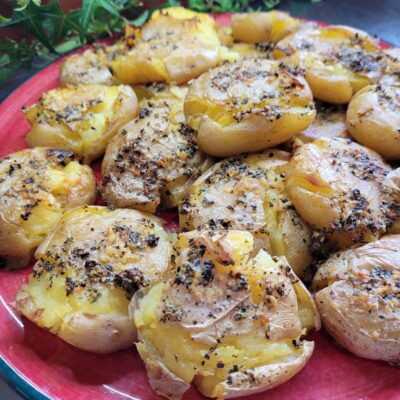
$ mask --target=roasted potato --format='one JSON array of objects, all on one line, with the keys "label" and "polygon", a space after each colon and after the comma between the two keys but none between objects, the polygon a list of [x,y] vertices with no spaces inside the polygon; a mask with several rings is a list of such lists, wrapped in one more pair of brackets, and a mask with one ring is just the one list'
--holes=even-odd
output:
[{"label": "roasted potato", "polygon": [[356,143],[345,139],[335,138],[324,138],[304,145],[297,150],[289,163],[285,180],[286,188],[289,198],[302,218],[316,229],[321,231],[334,245],[342,249],[349,247],[357,243],[363,243],[373,241],[391,225],[399,215],[400,210],[397,198],[398,194],[386,182],[386,177],[392,170],[377,153]]},{"label": "roasted potato", "polygon": [[113,138],[108,147],[102,165],[103,178],[100,192],[105,201],[113,206],[120,207],[134,208],[153,213],[162,208],[166,209],[176,206],[183,197],[193,182],[207,169],[212,165],[212,160],[201,152],[194,140],[194,133],[185,123],[183,112],[183,104],[186,88],[176,86],[166,90],[162,90],[154,96],[141,102],[141,110],[138,117],[122,128],[118,135]]},{"label": "roasted potato", "polygon": [[220,53],[224,55],[222,59],[226,58],[227,49],[221,45],[215,20],[207,14],[197,13],[181,7],[173,7],[167,9],[154,12],[151,18],[141,29],[128,27],[126,31],[126,40],[128,51],[112,60],[110,65],[114,75],[118,80],[125,83],[134,84],[162,81],[179,84],[184,83],[217,65],[220,60]]},{"label": "roasted potato", "polygon": [[61,64],[59,68],[60,74],[60,83],[63,85],[100,84],[109,86],[116,85],[120,83],[113,75],[109,66],[112,59],[118,55],[126,51],[125,46],[117,44],[112,46],[98,45],[94,45],[89,49],[80,54],[75,54],[66,58]]},{"label": "roasted potato", "polygon": [[389,235],[375,242],[359,247],[333,254],[325,263],[321,265],[314,279],[313,285],[316,290],[316,302],[320,311],[323,325],[339,344],[348,350],[361,357],[377,360],[382,360],[396,364],[400,363],[400,253],[400,235]]},{"label": "roasted potato", "polygon": [[315,116],[315,111],[311,92],[304,78],[278,61],[259,59],[246,59],[235,63],[228,63],[207,72],[192,82],[185,100],[184,108],[186,119],[190,127],[197,131],[197,143],[204,152],[211,155],[222,157],[235,155],[242,152],[255,151],[276,145],[285,141],[295,134],[307,128],[312,122]]},{"label": "roasted potato", "polygon": [[277,150],[271,150],[263,153],[237,157],[221,161],[212,167],[193,184],[188,193],[181,203],[179,209],[179,219],[181,228],[187,230],[205,227],[212,229],[237,229],[251,232],[254,236],[254,245],[257,250],[261,248],[276,256],[285,256],[296,274],[301,275],[312,259],[310,247],[310,241],[311,233],[309,228],[299,217],[285,193],[284,178],[290,154]]},{"label": "roasted potato", "polygon": [[371,85],[366,87],[360,91],[354,96],[349,104],[346,116],[346,121],[348,129],[352,136],[360,143],[376,151],[387,159],[400,159],[400,82],[397,84],[385,84]]},{"label": "roasted potato", "polygon": [[35,148],[22,150],[4,157],[0,161],[0,257],[8,268],[20,268],[26,266],[30,261],[34,251],[48,233],[57,223],[65,210],[94,202],[96,185],[94,174],[89,167],[81,165],[75,161],[72,153],[67,151],[44,148]]},{"label": "roasted potato", "polygon": [[269,12],[261,12],[241,13],[233,14],[231,19],[233,38],[238,41],[248,43],[275,42],[279,41],[292,32],[297,29],[300,24],[299,20],[292,17],[287,13],[279,11],[271,11]]},{"label": "roasted potato", "polygon": [[138,105],[135,93],[130,86],[106,86],[90,84],[91,85],[68,86],[64,88],[57,88],[49,91],[43,95],[36,104],[24,109],[25,115],[31,125],[31,129],[26,138],[26,142],[30,147],[41,146],[50,146],[72,151],[88,164],[103,154],[109,141],[117,132],[120,128],[137,115]]},{"label": "roasted potato", "polygon": [[380,78],[380,83],[385,84],[391,84],[400,83],[400,48],[391,48],[383,51],[386,61],[386,66],[384,75]]},{"label": "roasted potato", "polygon": [[373,39],[364,32],[343,26],[330,26],[300,30],[282,39],[275,47],[273,51],[274,57],[304,69],[306,78],[312,90],[314,97],[320,100],[336,104],[348,103],[353,95],[355,93],[366,85],[377,82],[383,74],[385,66],[384,58],[377,41]]},{"label": "roasted potato", "polygon": [[172,263],[164,281],[154,286],[145,294],[139,292],[133,297],[130,308],[138,331],[137,348],[146,366],[150,383],[155,391],[170,399],[179,399],[193,381],[201,393],[209,397],[230,398],[260,392],[274,387],[288,380],[303,368],[313,352],[314,342],[302,341],[302,336],[314,327],[319,327],[319,317],[312,297],[292,271],[284,257],[274,258],[262,250],[253,256],[253,236],[247,232],[233,230],[226,232],[195,231],[180,234],[174,248]]},{"label": "roasted potato", "polygon": [[341,105],[337,105],[320,102],[316,102],[316,117],[312,124],[308,128],[292,137],[285,145],[286,148],[292,150],[297,148],[305,144],[324,137],[331,138],[329,137],[350,138],[346,125],[346,109]]},{"label": "roasted potato", "polygon": [[135,328],[128,316],[128,303],[135,291],[142,287],[148,288],[159,280],[168,264],[171,248],[169,238],[159,219],[134,210],[120,210],[110,211],[106,207],[92,206],[74,209],[64,214],[59,223],[39,247],[35,255],[38,260],[29,279],[29,283],[23,286],[16,296],[15,308],[22,314],[41,327],[50,331],[69,343],[83,350],[99,353],[108,353],[130,346],[136,338]]}]

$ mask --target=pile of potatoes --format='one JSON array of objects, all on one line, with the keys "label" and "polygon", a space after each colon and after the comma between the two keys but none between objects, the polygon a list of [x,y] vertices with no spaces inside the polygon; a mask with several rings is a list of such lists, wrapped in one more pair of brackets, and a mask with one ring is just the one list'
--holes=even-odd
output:
[{"label": "pile of potatoes", "polygon": [[[359,356],[398,364],[400,360],[400,173],[400,50],[382,50],[376,40],[364,32],[344,26],[321,26],[302,22],[282,12],[234,14],[229,27],[220,27],[211,16],[175,7],[155,12],[142,28],[127,26],[124,37],[110,46],[100,45],[66,59],[60,67],[61,86],[44,93],[37,103],[22,109],[31,126],[25,140],[29,147],[0,159],[0,257],[6,268],[26,268],[34,254],[36,261],[28,282],[16,293],[15,308],[28,319],[80,349],[105,354],[136,344],[154,391],[168,398],[179,399],[193,383],[206,397],[230,398],[258,393],[284,383],[301,370],[312,356],[315,342],[305,339],[309,331],[323,326],[341,346]],[[156,214],[177,208],[181,233],[172,232]],[[101,177],[97,184],[90,164],[102,157]],[[105,205],[95,205],[97,193]]]}]

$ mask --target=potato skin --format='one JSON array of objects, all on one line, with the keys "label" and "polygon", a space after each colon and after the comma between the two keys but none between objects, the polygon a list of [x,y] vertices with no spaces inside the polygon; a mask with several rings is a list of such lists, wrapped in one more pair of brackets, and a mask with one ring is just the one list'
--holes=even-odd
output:
[{"label": "potato skin", "polygon": [[20,268],[26,266],[30,261],[36,248],[44,238],[49,230],[55,226],[64,211],[79,206],[93,203],[95,199],[95,192],[96,186],[94,174],[89,167],[81,165],[74,160],[74,156],[71,152],[46,148],[34,148],[22,150],[4,157],[0,161],[0,257],[8,268]]},{"label": "potato skin", "polygon": [[300,30],[282,39],[276,46],[273,52],[274,57],[290,64],[296,65],[305,69],[306,77],[315,98],[334,104],[344,104],[349,102],[354,93],[369,84],[377,82],[381,77],[384,71],[385,63],[377,41],[375,41],[364,32],[349,27],[339,26],[319,27]]},{"label": "potato skin", "polygon": [[361,357],[377,360],[381,360],[396,364],[400,363],[400,342],[398,333],[400,329],[399,294],[398,282],[400,278],[400,235],[389,235],[375,242],[332,255],[325,263],[321,265],[314,279],[313,285],[317,292],[315,297],[322,319],[323,325],[339,344],[351,352]]},{"label": "potato skin", "polygon": [[301,276],[306,267],[311,263],[312,257],[310,249],[311,245],[311,231],[307,224],[302,221],[294,209],[285,192],[284,177],[291,154],[278,150],[271,149],[258,154],[239,156],[221,161],[213,166],[194,183],[179,206],[179,218],[181,229],[190,230],[207,227],[220,230],[233,229],[245,230],[251,232],[254,236],[257,249],[263,249],[276,256],[286,256],[289,263],[297,275]]},{"label": "potato skin", "polygon": [[388,228],[398,218],[399,210],[397,199],[398,192],[387,184],[387,175],[393,171],[377,153],[358,144],[345,139],[335,138],[324,138],[304,145],[297,150],[290,161],[285,179],[287,193],[301,217],[315,229],[319,230],[331,243],[335,247],[343,249],[358,243],[363,243],[373,241]]},{"label": "potato skin", "polygon": [[277,42],[295,30],[299,26],[300,22],[287,13],[279,11],[273,11],[269,12],[261,12],[239,13],[233,14],[231,19],[232,31],[234,39],[240,42],[250,43],[273,42]]},{"label": "potato skin", "polygon": [[360,143],[376,151],[387,159],[396,160],[400,159],[400,82],[397,84],[383,84],[367,86],[356,94],[352,99],[349,105],[346,116],[346,121],[350,134]]},{"label": "potato skin", "polygon": [[[262,250],[257,255],[253,254],[252,236],[246,232],[234,230],[225,233],[198,230],[178,235],[174,248],[174,257],[163,282],[158,284],[145,294],[140,291],[135,294],[130,305],[130,313],[134,318],[138,331],[139,342],[137,348],[145,363],[152,387],[160,394],[171,399],[180,399],[192,381],[201,393],[207,397],[230,398],[269,389],[288,380],[302,368],[310,357],[313,350],[313,342],[300,341],[300,335],[315,327],[319,328],[319,319],[312,297],[303,286],[296,289],[299,282],[284,258],[273,258]],[[305,302],[300,302],[297,296],[301,293],[302,298],[306,297]],[[305,320],[300,318],[301,313],[310,316]]]},{"label": "potato skin", "polygon": [[109,144],[102,165],[103,180],[100,189],[100,193],[105,201],[117,207],[135,208],[148,212],[154,213],[159,209],[167,209],[177,205],[197,177],[212,165],[212,159],[200,151],[194,139],[194,133],[185,123],[183,112],[183,101],[187,88],[173,86],[154,94],[150,99],[144,99],[141,103],[141,109],[138,118],[125,125]]},{"label": "potato skin", "polygon": [[309,126],[315,117],[315,112],[311,92],[305,80],[294,70],[289,69],[277,61],[258,59],[245,59],[235,63],[225,64],[207,72],[192,82],[185,100],[184,110],[187,122],[193,129],[197,130],[197,141],[199,146],[204,152],[213,156],[224,157],[235,155],[243,152],[258,151],[281,143]]},{"label": "potato skin", "polygon": [[50,146],[72,151],[81,158],[87,164],[103,154],[108,143],[121,127],[137,115],[138,105],[135,93],[130,86],[106,86],[93,84],[70,86],[51,90],[43,95],[39,102],[23,110],[32,128],[25,139],[29,147],[42,146]]},{"label": "potato skin", "polygon": [[83,350],[98,353],[110,353],[130,346],[136,337],[136,331],[133,323],[128,314],[129,299],[138,288],[150,286],[159,280],[167,265],[171,249],[171,243],[158,218],[133,210],[120,210],[110,211],[105,207],[94,206],[73,209],[65,214],[57,226],[40,246],[35,255],[38,260],[27,285],[23,286],[16,296],[15,309],[41,327],[49,330],[70,344]]}]

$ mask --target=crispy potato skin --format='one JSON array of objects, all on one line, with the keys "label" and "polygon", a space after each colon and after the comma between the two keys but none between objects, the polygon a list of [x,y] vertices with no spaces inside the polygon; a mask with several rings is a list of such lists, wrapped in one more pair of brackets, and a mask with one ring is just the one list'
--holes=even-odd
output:
[{"label": "crispy potato skin", "polygon": [[109,353],[130,346],[136,337],[135,327],[128,315],[129,299],[138,288],[150,286],[159,280],[167,265],[171,249],[171,243],[158,218],[133,210],[121,210],[109,211],[106,207],[92,206],[71,210],[65,214],[57,226],[40,246],[36,252],[37,262],[27,284],[22,287],[16,296],[15,306],[18,311],[42,328],[47,329],[75,347],[95,353]]},{"label": "crispy potato skin", "polygon": [[292,151],[306,143],[309,143],[325,137],[330,138],[351,138],[347,130],[346,121],[346,110],[343,106],[319,102],[316,102],[316,117],[311,125],[303,131],[295,135],[285,143],[285,148]]},{"label": "crispy potato skin", "polygon": [[400,159],[400,82],[397,84],[383,84],[367,86],[356,94],[352,99],[349,105],[346,116],[346,122],[350,133],[358,142],[376,151],[387,159],[392,159],[396,160]]},{"label": "crispy potato skin", "polygon": [[171,399],[180,399],[192,381],[203,395],[210,397],[232,398],[269,389],[283,383],[297,373],[307,362],[313,352],[313,342],[300,341],[300,336],[310,329],[319,328],[319,316],[312,297],[292,271],[284,257],[272,259],[263,249],[257,255],[251,256],[254,246],[252,235],[244,231],[214,232],[198,230],[179,235],[174,247],[174,256],[164,281],[155,286],[146,294],[137,291],[129,306],[138,330],[139,341],[137,348],[145,363],[152,387],[160,394]]},{"label": "crispy potato skin", "polygon": [[400,235],[389,235],[375,242],[332,255],[319,269],[314,279],[313,285],[316,290],[316,302],[321,314],[323,325],[339,344],[351,352],[361,357],[377,360],[381,360],[396,364],[400,362],[400,343],[399,339],[400,323],[399,288],[397,284],[400,278]]},{"label": "crispy potato skin", "polygon": [[138,105],[135,93],[130,86],[107,86],[92,84],[88,85],[70,86],[54,89],[44,94],[38,102],[25,110],[25,115],[32,127],[25,140],[30,147],[41,146],[50,146],[72,151],[79,156],[88,164],[103,154],[109,141],[117,132],[120,128],[137,115]]},{"label": "crispy potato skin", "polygon": [[179,210],[179,218],[181,229],[190,230],[202,227],[209,227],[213,229],[232,229],[247,230],[254,235],[257,250],[262,248],[277,256],[286,256],[289,263],[297,275],[301,275],[304,269],[310,264],[312,257],[310,249],[311,243],[311,230],[299,217],[286,195],[284,183],[284,176],[290,156],[288,153],[278,150],[268,150],[263,153],[237,157],[221,161],[213,166],[194,183],[180,205]]},{"label": "crispy potato skin", "polygon": [[300,22],[287,13],[279,11],[272,11],[270,12],[236,13],[232,15],[231,21],[232,29],[232,33],[235,40],[242,42],[256,44],[254,43],[269,42],[277,42],[295,30],[299,26]]},{"label": "crispy potato skin", "polygon": [[334,245],[340,248],[346,248],[358,243],[364,243],[374,240],[390,226],[398,216],[399,209],[396,198],[396,190],[390,187],[386,182],[386,177],[392,170],[377,153],[349,140],[334,138],[316,140],[301,147],[296,151],[289,163],[285,180],[287,193],[301,217],[316,229],[321,231]]},{"label": "crispy potato skin", "polygon": [[335,104],[343,104],[349,102],[354,93],[369,84],[377,82],[383,74],[385,65],[382,53],[377,42],[370,37],[364,32],[344,26],[331,26],[322,28],[318,27],[300,30],[284,38],[278,43],[273,52],[274,57],[305,69],[306,77],[315,98]]},{"label": "crispy potato skin", "polygon": [[308,127],[316,116],[311,92],[304,78],[279,62],[271,60],[255,59],[245,59],[238,62],[223,65],[207,72],[192,82],[185,100],[184,110],[187,122],[193,129],[197,130],[197,141],[201,149],[208,154],[220,157],[230,156],[245,152],[261,150],[283,142],[292,136]]},{"label": "crispy potato skin", "polygon": [[[194,140],[194,133],[185,123],[183,112],[183,104],[186,88],[180,87],[171,87],[154,94],[150,99],[144,99],[141,103],[141,109],[138,118],[128,123],[110,143],[107,149],[102,165],[103,181],[99,191],[106,202],[118,207],[134,208],[153,213],[160,208],[166,209],[176,206],[184,196],[191,185],[202,173],[212,165],[212,159],[201,152]],[[150,90],[156,90],[153,86]]]},{"label": "crispy potato skin", "polygon": [[0,159],[0,258],[4,259],[5,265],[10,268],[18,268],[26,266],[30,261],[34,251],[48,233],[57,223],[64,211],[79,206],[93,203],[95,199],[95,192],[96,186],[94,174],[89,167],[81,165],[75,161],[72,153],[67,151],[44,148],[24,149]]}]

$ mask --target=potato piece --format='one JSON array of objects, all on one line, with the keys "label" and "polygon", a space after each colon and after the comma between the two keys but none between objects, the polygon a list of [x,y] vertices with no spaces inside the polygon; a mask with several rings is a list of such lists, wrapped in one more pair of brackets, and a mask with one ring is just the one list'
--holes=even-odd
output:
[{"label": "potato piece", "polygon": [[[174,248],[173,264],[167,273],[164,282],[157,284],[146,294],[138,292],[132,300],[130,307],[138,332],[139,341],[137,348],[146,366],[151,385],[160,394],[171,399],[180,399],[192,381],[203,395],[210,397],[230,398],[263,391],[276,386],[288,380],[304,367],[313,352],[313,342],[302,341],[301,336],[314,327],[319,328],[319,317],[311,296],[292,271],[284,257],[273,258],[263,250],[254,255],[253,235],[244,231],[212,232],[203,230],[180,234]],[[300,318],[301,314],[312,318]]]},{"label": "potato piece", "polygon": [[279,11],[271,11],[269,12],[257,12],[233,14],[231,19],[233,38],[238,41],[248,43],[273,42],[277,42],[297,29],[300,23],[299,20],[292,17],[287,13]]},{"label": "potato piece", "polygon": [[321,314],[323,325],[339,344],[351,352],[361,357],[377,360],[382,360],[396,364],[400,363],[400,342],[399,338],[400,326],[400,290],[399,286],[400,278],[400,235],[389,235],[375,242],[332,255],[325,263],[321,265],[314,279],[313,285],[316,290],[316,302]]},{"label": "potato piece", "polygon": [[129,27],[126,32],[126,40],[129,48],[127,52],[114,58],[110,63],[114,76],[121,82],[133,84],[161,81],[179,84],[187,82],[213,67],[220,61],[220,53],[226,53],[227,49],[221,45],[215,20],[209,15],[198,13],[179,7],[173,7],[167,9],[154,12],[151,18],[141,29]]},{"label": "potato piece", "polygon": [[185,123],[183,112],[183,102],[187,88],[174,86],[167,90],[161,91],[149,99],[144,99],[141,103],[141,109],[138,118],[127,124],[109,144],[102,165],[103,180],[100,189],[100,193],[106,202],[117,207],[134,208],[153,213],[160,208],[166,209],[176,206],[186,193],[191,184],[207,169],[211,166],[212,160],[200,151],[194,140],[194,133]]},{"label": "potato piece", "polygon": [[399,215],[400,211],[395,195],[395,191],[386,184],[386,176],[391,172],[391,168],[377,153],[349,140],[337,138],[325,138],[306,144],[298,149],[289,163],[285,181],[288,195],[301,217],[315,228],[321,231],[336,246],[343,249],[358,243],[363,243],[373,241],[389,227]]},{"label": "potato piece", "polygon": [[316,116],[311,92],[305,80],[294,71],[276,61],[256,59],[246,59],[235,63],[225,64],[206,73],[192,82],[185,100],[184,110],[187,122],[193,129],[197,130],[197,141],[201,149],[208,154],[221,157],[234,155],[244,152],[260,150],[283,142],[295,134],[307,128]]},{"label": "potato piece", "polygon": [[122,44],[117,44],[112,46],[94,45],[92,47],[81,54],[75,54],[66,58],[60,65],[60,84],[65,85],[100,84],[110,86],[119,84],[118,80],[114,77],[109,66],[111,60],[122,52],[126,50]]},{"label": "potato piece", "polygon": [[343,106],[320,102],[316,102],[316,117],[312,124],[308,128],[292,137],[285,145],[285,148],[289,149],[292,151],[305,144],[324,137],[331,138],[350,138],[346,125],[346,110]]},{"label": "potato piece", "polygon": [[400,83],[400,48],[390,48],[383,51],[386,61],[386,66],[384,75],[380,78],[380,83],[385,84],[396,84]]},{"label": "potato piece", "polygon": [[367,85],[378,81],[384,72],[385,63],[378,43],[364,32],[343,26],[328,26],[330,27],[304,29],[286,37],[278,43],[274,49],[273,54],[276,59],[281,59],[285,62],[305,69],[306,77],[315,98],[335,104],[343,104],[349,102],[353,94]]},{"label": "potato piece", "polygon": [[117,133],[118,129],[136,116],[138,108],[136,95],[130,86],[80,85],[76,87],[70,86],[51,90],[43,95],[36,104],[24,109],[25,115],[31,125],[31,129],[26,138],[26,142],[30,147],[41,146],[51,146],[72,151],[79,156],[88,164],[103,154],[110,139]]},{"label": "potato piece", "polygon": [[159,219],[134,210],[120,210],[110,211],[105,207],[93,206],[74,209],[64,214],[60,222],[36,251],[37,262],[27,284],[23,286],[17,294],[15,306],[18,311],[42,328],[47,329],[67,342],[83,350],[99,353],[108,353],[130,346],[136,337],[135,326],[128,316],[129,300],[138,288],[149,287],[159,280],[168,263],[171,249],[169,238]]},{"label": "potato piece", "polygon": [[354,96],[349,104],[346,116],[346,122],[350,133],[358,142],[376,151],[387,159],[400,159],[400,83],[391,85],[387,84],[370,85],[361,90]]},{"label": "potato piece", "polygon": [[96,184],[94,175],[89,167],[80,165],[74,158],[73,154],[67,151],[44,148],[35,148],[22,150],[4,157],[0,161],[0,255],[1,263],[9,268],[20,268],[26,266],[30,261],[34,251],[52,228],[56,225],[64,211],[78,206],[94,203]]},{"label": "potato piece", "polygon": [[195,182],[179,206],[179,218],[181,229],[190,230],[205,226],[214,229],[236,229],[250,231],[254,236],[256,250],[263,248],[276,256],[286,256],[289,263],[297,275],[301,275],[312,259],[310,247],[311,243],[311,232],[309,228],[299,217],[285,193],[284,176],[290,155],[285,152],[277,150],[271,150],[264,153],[237,157],[221,161],[212,167]]}]

